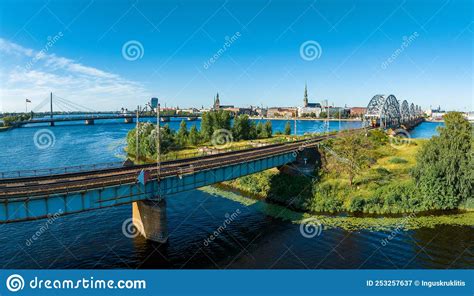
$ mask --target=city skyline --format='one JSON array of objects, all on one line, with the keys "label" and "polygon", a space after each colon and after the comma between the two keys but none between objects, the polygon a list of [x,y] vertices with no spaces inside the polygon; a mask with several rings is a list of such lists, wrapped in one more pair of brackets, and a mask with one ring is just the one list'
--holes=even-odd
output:
[{"label": "city skyline", "polygon": [[25,111],[25,98],[38,103],[52,91],[60,96],[96,110],[114,110],[122,107],[133,108],[155,96],[168,106],[199,107],[212,105],[212,97],[219,91],[222,103],[240,106],[301,106],[303,99],[304,84],[308,84],[309,100],[316,103],[326,100],[336,105],[364,107],[375,94],[393,94],[400,100],[407,100],[426,108],[440,106],[444,109],[464,111],[473,110],[472,81],[472,62],[472,22],[469,1],[446,1],[416,2],[391,1],[380,3],[373,9],[374,2],[342,1],[338,7],[327,2],[297,1],[289,11],[282,1],[257,1],[252,4],[230,1],[215,3],[172,2],[153,3],[134,1],[119,1],[112,6],[104,2],[78,1],[66,7],[54,2],[40,1],[28,7],[19,7],[13,2],[3,1],[0,10],[13,12],[0,14],[0,47],[1,111]]}]

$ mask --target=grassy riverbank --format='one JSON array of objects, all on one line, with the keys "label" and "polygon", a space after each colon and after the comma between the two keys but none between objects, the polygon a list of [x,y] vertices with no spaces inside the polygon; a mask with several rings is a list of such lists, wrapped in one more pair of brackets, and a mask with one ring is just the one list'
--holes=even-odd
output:
[{"label": "grassy riverbank", "polygon": [[422,228],[432,228],[440,225],[463,226],[470,226],[474,225],[474,212],[428,215],[411,214],[398,217],[389,217],[385,216],[381,217],[353,216],[329,215],[310,213],[305,213],[292,210],[287,207],[278,204],[270,203],[247,196],[213,186],[210,186],[199,189],[205,192],[216,196],[234,201],[249,207],[253,207],[266,215],[295,223],[305,223],[305,221],[317,221],[323,225],[324,229],[339,228],[351,231],[365,230],[376,231],[386,231],[394,229],[407,230]]},{"label": "grassy riverbank", "polygon": [[[312,213],[350,213],[383,214],[421,213],[437,210],[448,210],[445,208],[437,207],[430,201],[430,197],[424,196],[416,185],[411,173],[416,164],[416,157],[422,146],[427,144],[429,140],[411,140],[402,147],[395,148],[387,143],[366,152],[372,159],[372,163],[359,171],[351,183],[346,173],[331,169],[330,161],[326,161],[325,165],[312,177],[300,176],[291,176],[280,173],[278,169],[273,169],[227,182],[223,182],[223,185],[284,206],[297,211]],[[470,198],[460,204],[456,208],[468,210],[474,208],[474,200]]]}]

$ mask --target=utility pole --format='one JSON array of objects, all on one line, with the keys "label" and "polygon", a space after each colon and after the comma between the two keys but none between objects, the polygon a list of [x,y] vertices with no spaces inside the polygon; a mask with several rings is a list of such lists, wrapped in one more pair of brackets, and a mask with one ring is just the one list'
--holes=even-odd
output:
[{"label": "utility pole", "polygon": [[159,101],[156,108],[157,116],[157,181],[160,182],[161,160],[161,155],[160,157],[161,152],[160,137],[160,106]]},{"label": "utility pole", "polygon": [[136,160],[139,161],[139,110],[140,106],[138,104],[136,114]]},{"label": "utility pole", "polygon": [[294,133],[296,137],[297,135],[297,126],[296,115],[297,117],[296,112],[298,111],[295,111],[294,124]]}]

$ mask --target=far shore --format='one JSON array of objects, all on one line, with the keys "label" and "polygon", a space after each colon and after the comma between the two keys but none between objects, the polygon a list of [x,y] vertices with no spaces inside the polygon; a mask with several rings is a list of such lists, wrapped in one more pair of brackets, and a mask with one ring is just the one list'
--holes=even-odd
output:
[{"label": "far shore", "polygon": [[[327,119],[323,118],[314,118],[302,117],[298,117],[296,120],[318,121],[327,121],[325,120],[332,121],[349,121],[360,122],[364,121],[359,118],[349,118],[343,119],[331,118]],[[289,118],[275,117],[263,117],[253,116],[249,118],[252,119],[271,120],[284,120],[286,121],[291,120],[295,120],[295,119],[294,117]]]}]

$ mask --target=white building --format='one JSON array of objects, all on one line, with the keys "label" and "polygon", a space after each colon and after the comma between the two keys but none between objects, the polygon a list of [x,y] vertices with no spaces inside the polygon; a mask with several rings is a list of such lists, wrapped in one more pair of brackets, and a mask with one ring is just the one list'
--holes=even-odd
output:
[{"label": "white building", "polygon": [[308,100],[307,88],[305,84],[304,100],[304,104],[302,107],[298,107],[298,117],[320,117],[320,114],[322,110],[321,105],[318,103],[309,103]]}]

